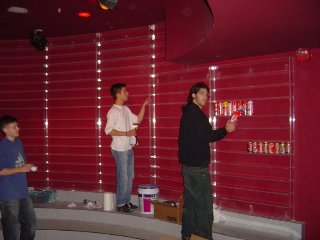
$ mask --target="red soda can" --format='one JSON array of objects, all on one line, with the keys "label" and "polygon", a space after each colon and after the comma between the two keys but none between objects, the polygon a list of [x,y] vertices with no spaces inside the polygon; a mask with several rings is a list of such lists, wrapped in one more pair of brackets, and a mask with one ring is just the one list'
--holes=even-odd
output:
[{"label": "red soda can", "polygon": [[263,153],[263,144],[264,143],[260,142],[258,143],[257,144],[257,152],[259,153]]},{"label": "red soda can", "polygon": [[234,112],[238,110],[237,107],[237,101],[232,101],[232,112]]},{"label": "red soda can", "polygon": [[236,122],[239,115],[239,111],[237,111],[233,113],[230,119],[230,122]]},{"label": "red soda can", "polygon": [[275,145],[275,154],[279,154],[280,150],[280,146],[279,142],[276,142]]},{"label": "red soda can", "polygon": [[247,115],[247,101],[242,101],[243,111],[243,115]]},{"label": "red soda can", "polygon": [[239,111],[240,109],[240,107],[241,101],[236,101],[236,111]]},{"label": "red soda can", "polygon": [[243,115],[243,101],[237,101],[237,108],[239,112],[239,115]]},{"label": "red soda can", "polygon": [[248,151],[250,153],[254,152],[253,151],[253,143],[252,142],[248,142],[247,152]]},{"label": "red soda can", "polygon": [[253,142],[252,145],[252,151],[253,153],[257,153],[257,142]]},{"label": "red soda can", "polygon": [[218,105],[218,103],[216,102],[214,102],[214,116],[219,116]]},{"label": "red soda can", "polygon": [[269,142],[268,145],[268,153],[270,154],[274,154],[275,152],[275,144],[273,142]]}]

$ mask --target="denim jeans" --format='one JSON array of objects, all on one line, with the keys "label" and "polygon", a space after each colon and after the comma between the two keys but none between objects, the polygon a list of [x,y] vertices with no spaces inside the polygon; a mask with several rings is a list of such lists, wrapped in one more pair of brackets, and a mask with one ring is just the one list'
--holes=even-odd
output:
[{"label": "denim jeans", "polygon": [[131,149],[127,151],[117,151],[112,149],[111,151],[116,163],[117,180],[116,187],[116,206],[120,207],[130,202],[131,200],[132,184],[134,176],[134,157],[133,150]]},{"label": "denim jeans", "polygon": [[0,201],[0,207],[2,218],[3,234],[4,240],[32,240],[35,238],[36,224],[36,216],[34,210],[33,205],[30,198],[23,199],[10,201]]},{"label": "denim jeans", "polygon": [[187,239],[193,234],[201,237],[207,239],[212,240],[213,208],[213,204],[210,175],[208,168],[190,167],[183,165],[182,170],[184,182],[184,203],[182,215],[182,228],[181,232],[182,236],[182,239]]}]

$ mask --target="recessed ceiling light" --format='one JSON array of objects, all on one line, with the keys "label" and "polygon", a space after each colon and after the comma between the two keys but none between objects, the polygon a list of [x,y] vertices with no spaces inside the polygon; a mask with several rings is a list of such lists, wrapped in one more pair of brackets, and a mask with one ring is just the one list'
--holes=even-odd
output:
[{"label": "recessed ceiling light", "polygon": [[9,12],[23,14],[24,14],[28,13],[28,9],[20,7],[12,6],[6,10]]}]

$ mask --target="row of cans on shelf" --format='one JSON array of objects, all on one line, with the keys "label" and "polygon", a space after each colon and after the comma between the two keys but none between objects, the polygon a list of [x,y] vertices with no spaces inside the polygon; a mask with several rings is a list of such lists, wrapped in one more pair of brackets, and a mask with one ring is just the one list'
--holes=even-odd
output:
[{"label": "row of cans on shelf", "polygon": [[233,113],[238,111],[240,116],[252,116],[253,114],[253,102],[252,100],[244,101],[246,100],[242,101],[224,101],[214,102],[214,115],[217,116],[231,116],[232,114]]},{"label": "row of cans on shelf", "polygon": [[252,141],[248,142],[248,146],[247,151],[250,153],[255,153],[274,154],[290,154],[291,152],[291,146],[290,142],[250,142]]}]

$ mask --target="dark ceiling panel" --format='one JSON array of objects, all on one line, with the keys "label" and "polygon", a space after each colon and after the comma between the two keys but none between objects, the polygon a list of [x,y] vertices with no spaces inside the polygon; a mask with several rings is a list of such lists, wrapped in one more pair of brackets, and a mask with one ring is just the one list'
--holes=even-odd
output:
[{"label": "dark ceiling panel", "polygon": [[[0,0],[0,39],[19,39],[28,38],[31,32],[36,29],[42,29],[46,37],[51,37],[101,32],[116,29],[128,28],[147,25],[163,21],[165,17],[165,5],[167,0],[119,0],[115,9],[106,11],[100,8],[96,0],[29,0],[25,1],[17,0]],[[28,9],[28,14],[21,14],[8,12],[7,9],[12,6],[20,7]],[[91,17],[87,18],[80,18],[77,14],[81,11],[87,11],[91,13]]]}]

